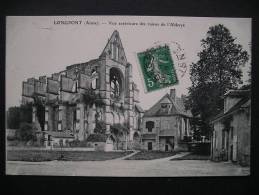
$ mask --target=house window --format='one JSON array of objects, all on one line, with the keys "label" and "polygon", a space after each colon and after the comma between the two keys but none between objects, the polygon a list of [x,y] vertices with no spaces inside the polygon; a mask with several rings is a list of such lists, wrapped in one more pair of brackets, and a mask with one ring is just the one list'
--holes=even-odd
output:
[{"label": "house window", "polygon": [[58,124],[58,130],[61,131],[62,129],[62,125],[60,121]]},{"label": "house window", "polygon": [[87,129],[88,124],[86,120],[84,123],[84,130],[88,130]]},{"label": "house window", "polygon": [[91,87],[92,89],[96,89],[97,85],[97,80],[96,76],[97,72],[94,68],[92,71],[92,74],[91,74],[93,78],[92,82],[91,83]]},{"label": "house window", "polygon": [[86,120],[88,118],[87,107],[84,107],[84,119]]},{"label": "house window", "polygon": [[163,103],[162,102],[161,107],[162,109],[166,109],[168,105],[169,104]]},{"label": "house window", "polygon": [[154,127],[154,122],[152,121],[147,121],[146,123],[146,127],[148,130],[148,132],[152,132],[152,130]]},{"label": "house window", "polygon": [[62,109],[59,109],[58,112],[58,120],[61,121],[62,119]]},{"label": "house window", "polygon": [[78,80],[77,80],[75,81],[74,82],[74,86],[73,84],[72,92],[76,93],[77,92],[78,84]]},{"label": "house window", "polygon": [[44,126],[44,130],[47,131],[48,129],[48,123],[45,123]]},{"label": "house window", "polygon": [[33,111],[32,116],[32,122],[35,122],[36,120],[36,110],[34,108],[33,110],[32,113]]},{"label": "house window", "polygon": [[184,135],[187,136],[187,119],[184,119],[184,125],[185,123],[184,127],[185,127],[184,131]]},{"label": "house window", "polygon": [[233,127],[230,127],[230,132],[231,140],[233,140],[234,132],[232,131],[234,131]]},{"label": "house window", "polygon": [[76,122],[76,130],[79,130],[80,128],[80,123],[78,122]]},{"label": "house window", "polygon": [[45,121],[48,121],[48,111],[46,109],[45,114]]},{"label": "house window", "polygon": [[60,139],[59,141],[59,145],[62,146],[63,146],[63,139]]},{"label": "house window", "polygon": [[170,105],[167,103],[161,103],[161,110],[162,112],[166,112],[167,113],[170,108]]},{"label": "house window", "polygon": [[217,132],[215,130],[215,148],[217,148]]},{"label": "house window", "polygon": [[222,149],[225,148],[225,131],[222,131]]},{"label": "house window", "polygon": [[79,120],[80,120],[80,109],[77,109],[76,112],[76,119]]},{"label": "house window", "polygon": [[152,142],[148,142],[148,150],[152,150]]}]

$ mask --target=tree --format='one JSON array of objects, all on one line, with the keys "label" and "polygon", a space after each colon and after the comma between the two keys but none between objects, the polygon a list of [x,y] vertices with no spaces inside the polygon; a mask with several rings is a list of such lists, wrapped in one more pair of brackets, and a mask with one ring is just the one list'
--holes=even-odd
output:
[{"label": "tree", "polygon": [[41,100],[38,96],[34,96],[34,107],[35,105],[37,112],[36,110],[36,115],[41,128],[42,129],[44,129],[45,117],[45,108],[43,100]]},{"label": "tree", "polygon": [[111,132],[112,133],[114,134],[116,138],[117,147],[118,149],[119,138],[123,136],[125,136],[125,140],[127,139],[126,137],[129,133],[129,127],[128,129],[127,124],[123,124],[123,125],[119,123],[116,123],[110,126]]},{"label": "tree", "polygon": [[31,123],[32,123],[32,103],[26,103],[28,104],[21,105],[20,108],[20,123],[24,122]]},{"label": "tree", "polygon": [[202,51],[198,53],[199,60],[195,63],[192,63],[190,67],[190,77],[192,85],[189,89],[189,95],[187,101],[187,108],[190,108],[194,116],[199,116],[204,123],[201,128],[201,132],[205,135],[209,136],[209,120],[218,113],[223,107],[223,102],[222,95],[230,89],[237,89],[238,84],[242,84],[242,75],[241,66],[245,65],[249,58],[248,53],[242,49],[241,45],[235,43],[235,38],[233,38],[229,30],[221,24],[210,27],[207,33],[206,39],[201,40]]},{"label": "tree", "polygon": [[18,107],[14,106],[16,107],[11,107],[8,109],[7,116],[7,128],[14,129],[18,129],[20,125],[20,107]]},{"label": "tree", "polygon": [[29,123],[23,122],[22,124],[21,122],[20,128],[17,132],[16,130],[16,136],[19,140],[26,141],[31,141],[29,140],[35,141],[37,140],[36,133],[36,129],[34,125]]}]

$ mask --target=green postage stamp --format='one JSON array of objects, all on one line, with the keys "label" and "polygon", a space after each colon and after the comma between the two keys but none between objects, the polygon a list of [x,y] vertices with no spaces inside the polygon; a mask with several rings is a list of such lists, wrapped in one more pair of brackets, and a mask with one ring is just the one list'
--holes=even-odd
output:
[{"label": "green postage stamp", "polygon": [[144,82],[146,90],[146,92],[149,92],[167,87],[174,85],[178,82],[173,60],[171,56],[170,50],[168,45],[163,45],[165,46],[161,46],[154,48],[149,49],[143,52],[137,53],[137,57],[141,68],[142,74],[144,78]]}]

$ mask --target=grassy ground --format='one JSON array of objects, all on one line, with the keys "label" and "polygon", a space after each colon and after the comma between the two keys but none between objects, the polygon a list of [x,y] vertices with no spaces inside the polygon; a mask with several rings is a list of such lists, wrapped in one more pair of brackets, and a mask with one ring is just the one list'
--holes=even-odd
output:
[{"label": "grassy ground", "polygon": [[173,156],[177,153],[175,152],[170,152],[154,151],[142,151],[132,156],[125,159],[126,160],[150,160],[162,158]]},{"label": "grassy ground", "polygon": [[101,161],[113,159],[122,157],[127,155],[133,152],[128,151],[126,152],[113,152],[93,151],[42,151],[38,151],[26,150],[22,151],[14,150],[8,150],[7,153],[7,160],[10,161],[28,161],[32,162],[49,161],[55,160],[72,161]]},{"label": "grassy ground", "polygon": [[190,153],[192,154],[188,154],[184,156],[178,158],[172,159],[170,160],[209,160],[210,158],[210,156],[208,155],[202,155],[196,154]]}]

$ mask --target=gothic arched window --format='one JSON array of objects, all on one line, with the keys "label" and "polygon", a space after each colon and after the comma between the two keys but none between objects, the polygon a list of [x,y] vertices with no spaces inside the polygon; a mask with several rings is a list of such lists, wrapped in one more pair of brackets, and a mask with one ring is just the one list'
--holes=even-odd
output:
[{"label": "gothic arched window", "polygon": [[94,76],[98,73],[97,72],[94,68],[92,71],[92,75],[91,73],[92,77],[94,77],[92,80],[91,84],[91,88],[94,89],[96,89],[97,83],[97,78]]},{"label": "gothic arched window", "polygon": [[118,68],[111,68],[110,71],[110,90],[111,98],[116,99],[118,100],[121,96],[123,89],[123,76],[121,72]]},{"label": "gothic arched window", "polygon": [[111,88],[111,96],[114,98],[118,98],[120,95],[120,86],[118,78],[114,75],[113,75],[111,79],[111,84],[110,82]]}]

